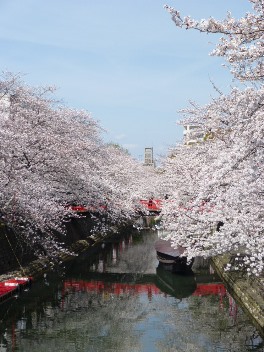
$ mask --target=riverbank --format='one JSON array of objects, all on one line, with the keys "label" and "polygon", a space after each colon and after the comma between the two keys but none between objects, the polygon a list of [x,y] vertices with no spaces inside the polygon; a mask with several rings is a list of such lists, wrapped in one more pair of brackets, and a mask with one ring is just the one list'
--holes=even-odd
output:
[{"label": "riverbank", "polygon": [[241,272],[235,271],[225,271],[226,264],[229,263],[229,255],[224,255],[222,256],[218,256],[212,259],[213,266],[218,274],[224,282],[227,288],[232,295],[239,303],[247,314],[248,314],[258,329],[263,338],[264,336],[264,277],[249,277]]},{"label": "riverbank", "polygon": [[64,263],[73,260],[77,256],[84,252],[95,251],[105,241],[113,237],[117,237],[121,236],[126,231],[130,231],[134,228],[131,224],[127,224],[127,226],[123,225],[119,227],[112,227],[108,233],[100,234],[102,233],[93,234],[89,234],[85,239],[81,239],[77,240],[67,247],[67,252],[63,252],[59,255],[56,263],[52,262],[47,258],[36,259],[29,262],[25,265],[21,265],[13,270],[7,270],[0,275],[0,282],[16,277],[30,277],[33,281],[38,279],[48,272],[57,268]]},{"label": "riverbank", "polygon": [[[43,259],[38,259],[31,262],[25,266],[21,267],[16,270],[11,271],[0,275],[0,282],[11,278],[18,277],[31,277],[33,281],[41,277],[47,272],[54,269],[55,264],[50,262],[47,258],[41,258]],[[85,240],[80,240],[73,244],[70,249],[77,255],[92,248],[97,242],[92,243]],[[74,259],[75,255],[72,255],[63,253],[59,258],[59,263],[62,264],[71,260]]]},{"label": "riverbank", "polygon": [[[142,224],[138,224],[138,219],[131,219],[121,223],[113,224],[107,222],[107,214],[96,214],[96,222],[95,219],[95,214],[86,213],[79,217],[74,217],[69,221],[65,221],[65,234],[58,233],[54,233],[55,240],[68,252],[74,252],[78,253],[79,250],[85,250],[98,242],[102,241],[110,236],[114,235],[118,236],[122,231],[136,227],[140,229],[145,228],[151,229],[149,222],[152,221],[152,226],[154,222],[153,217],[142,217]],[[22,235],[0,222],[0,276],[6,273],[15,271],[28,266],[33,262],[38,262],[38,251],[43,252],[39,246],[36,250],[28,241],[25,241]],[[67,258],[73,257],[64,252],[60,255],[62,256],[57,261],[63,261]],[[98,224],[103,224],[102,228],[98,227]],[[45,265],[50,265],[49,263],[45,263]]]}]

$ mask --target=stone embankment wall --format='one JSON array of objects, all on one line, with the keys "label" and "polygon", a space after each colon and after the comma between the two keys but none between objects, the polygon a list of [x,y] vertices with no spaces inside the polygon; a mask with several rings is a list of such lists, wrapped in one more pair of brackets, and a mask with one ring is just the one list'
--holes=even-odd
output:
[{"label": "stone embankment wall", "polygon": [[228,290],[244,309],[245,312],[249,315],[264,338],[264,277],[249,277],[244,273],[236,271],[225,271],[226,264],[229,262],[229,255],[222,255],[224,256],[219,256],[212,259],[213,265],[216,270],[218,274],[223,280]]},{"label": "stone embankment wall", "polygon": [[[1,225],[0,228],[0,279],[11,276],[31,276],[35,278],[40,276],[45,272],[51,269],[53,264],[47,260],[39,259],[35,256],[31,247],[25,244],[20,236],[9,229],[5,226]],[[89,214],[81,218],[75,218],[66,224],[66,236],[60,236],[60,240],[64,243],[69,251],[77,254],[94,247],[97,243],[101,243],[106,236],[112,235],[123,230],[121,226],[117,228],[113,228],[106,234],[101,232],[92,235],[94,224]],[[73,259],[74,255],[62,253],[58,260],[63,262]]]}]

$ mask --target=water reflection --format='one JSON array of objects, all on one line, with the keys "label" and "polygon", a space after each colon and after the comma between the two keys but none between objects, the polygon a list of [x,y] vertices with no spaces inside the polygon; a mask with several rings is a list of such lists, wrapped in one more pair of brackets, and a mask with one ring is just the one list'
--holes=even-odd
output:
[{"label": "water reflection", "polygon": [[0,352],[17,351],[57,351],[84,352],[89,351],[133,351],[187,352],[226,351],[263,351],[262,339],[214,273],[209,271],[209,267],[204,267],[189,276],[180,276],[165,271],[159,267],[153,247],[156,234],[149,232],[143,235],[127,236],[120,242],[107,242],[99,253],[94,253],[93,259],[90,255],[83,255],[65,269],[64,275],[48,274],[43,280],[33,284],[32,289],[21,296],[0,306]]},{"label": "water reflection", "polygon": [[172,273],[166,270],[162,267],[158,265],[156,272],[157,273],[156,278],[156,285],[161,291],[179,299],[185,298],[190,296],[196,291],[197,285],[194,274],[182,275]]}]

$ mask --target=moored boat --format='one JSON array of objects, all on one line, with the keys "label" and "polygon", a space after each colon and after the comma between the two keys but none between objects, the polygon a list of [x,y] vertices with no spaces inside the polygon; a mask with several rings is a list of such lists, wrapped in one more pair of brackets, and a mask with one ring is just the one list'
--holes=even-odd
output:
[{"label": "moored boat", "polygon": [[190,271],[193,263],[194,259],[190,261],[187,260],[187,257],[183,256],[182,256],[185,250],[184,247],[180,246],[176,248],[172,247],[172,242],[169,240],[162,239],[158,239],[155,243],[155,249],[157,253],[157,258],[160,264],[167,270],[169,270],[175,272],[186,272]]},{"label": "moored boat", "polygon": [[22,277],[20,278],[15,278],[0,282],[0,303],[8,299],[13,296],[17,293],[24,289],[31,284],[33,278],[29,277]]}]

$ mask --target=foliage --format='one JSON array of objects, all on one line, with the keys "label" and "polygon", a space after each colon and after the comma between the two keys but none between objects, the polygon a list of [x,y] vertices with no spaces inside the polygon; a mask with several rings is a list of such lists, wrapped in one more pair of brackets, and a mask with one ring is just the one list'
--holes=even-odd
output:
[{"label": "foliage", "polygon": [[113,142],[106,143],[108,144],[106,145],[111,146],[121,150],[125,153],[130,154],[128,150],[128,149],[125,148],[121,145],[117,143]]},{"label": "foliage", "polygon": [[167,5],[165,7],[171,15],[174,22],[178,27],[188,29],[194,29],[208,33],[218,33],[224,35],[217,46],[212,55],[224,57],[230,66],[231,70],[235,77],[242,81],[259,81],[263,82],[264,76],[264,67],[263,63],[264,51],[263,38],[264,40],[264,20],[263,22],[264,11],[263,0],[248,0],[252,3],[253,9],[252,13],[246,13],[245,16],[238,20],[232,17],[229,11],[225,20],[221,21],[217,20],[212,17],[198,21],[193,19],[189,16],[182,18],[180,12]]},{"label": "foliage", "polygon": [[[247,88],[243,91],[235,88],[227,95],[221,95],[203,108],[192,102],[190,108],[183,110],[183,124],[199,125],[209,138],[204,138],[204,142],[190,146],[182,145],[175,147],[170,153],[175,158],[168,158],[164,166],[166,176],[163,181],[164,192],[170,188],[170,198],[164,205],[164,222],[167,229],[171,231],[168,237],[173,239],[175,246],[179,244],[186,246],[186,254],[190,257],[197,255],[210,256],[226,252],[236,253],[235,269],[245,268],[248,273],[258,275],[263,272],[264,243],[263,209],[264,199],[263,184],[264,146],[263,142],[264,130],[264,87],[262,83],[263,75],[263,0],[251,0],[255,12],[235,21],[229,13],[225,21],[218,21],[212,18],[208,20],[196,21],[188,17],[182,18],[178,11],[166,5],[177,27],[195,29],[209,33],[221,33],[225,35],[221,40],[213,54],[225,57],[231,66],[231,71],[239,80],[255,81],[259,82],[259,87]],[[216,232],[217,223],[222,225]]]},{"label": "foliage", "polygon": [[[62,243],[58,242],[54,234],[59,233],[64,234],[63,222],[68,218],[76,215],[66,206],[73,204],[82,204],[93,210],[93,218],[97,228],[104,232],[107,226],[127,220],[135,216],[135,204],[137,195],[141,194],[144,187],[146,170],[122,149],[102,143],[100,125],[91,116],[88,112],[75,110],[59,105],[53,97],[55,89],[51,87],[32,88],[21,82],[20,77],[10,73],[5,73],[0,82],[0,187],[0,220],[13,229],[21,238],[30,243],[39,255],[48,255],[52,258],[56,258],[58,251],[64,250]],[[105,213],[107,208],[107,224],[99,220],[100,213]]]}]

